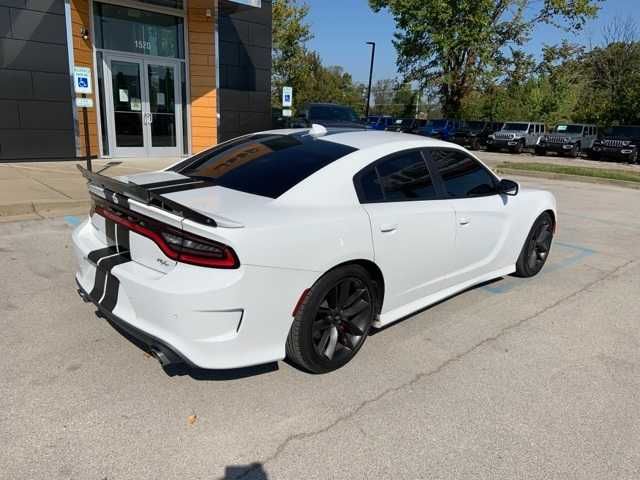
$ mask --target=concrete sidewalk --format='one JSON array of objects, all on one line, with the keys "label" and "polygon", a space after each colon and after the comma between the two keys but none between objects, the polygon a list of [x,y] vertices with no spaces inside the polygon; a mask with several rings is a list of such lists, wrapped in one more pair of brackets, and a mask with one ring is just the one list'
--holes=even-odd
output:
[{"label": "concrete sidewalk", "polygon": [[[65,214],[81,214],[87,212],[89,204],[86,182],[76,167],[77,163],[84,165],[84,162],[31,162],[21,163],[0,164],[0,222],[4,221],[57,216]],[[537,162],[611,169],[616,169],[640,172],[640,165],[630,165],[608,162],[599,162],[583,159],[572,159],[560,157],[539,157],[529,154],[516,155],[505,153],[493,153],[481,151],[475,153],[492,168],[503,162]],[[114,176],[162,169],[176,162],[177,158],[134,159],[113,159],[97,160],[93,162],[94,171],[100,171],[107,176]]]},{"label": "concrete sidewalk", "polygon": [[[0,164],[0,221],[25,219],[83,213],[88,210],[89,198],[85,180],[77,169],[76,164],[86,165],[84,162],[30,162],[28,163],[18,163]],[[162,169],[179,160],[170,156],[169,158],[138,159],[109,159],[93,161],[93,170],[108,176],[115,176]]]}]

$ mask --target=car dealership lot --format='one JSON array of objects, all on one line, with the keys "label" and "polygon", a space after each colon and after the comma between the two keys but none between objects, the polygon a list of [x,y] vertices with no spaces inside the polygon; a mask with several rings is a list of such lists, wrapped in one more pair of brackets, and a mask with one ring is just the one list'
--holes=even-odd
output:
[{"label": "car dealership lot", "polygon": [[2,363],[0,389],[0,470],[5,478],[273,478],[637,478],[640,474],[640,310],[636,300],[640,294],[640,191],[605,186],[542,180],[523,180],[523,184],[550,188],[558,198],[559,229],[550,259],[540,276],[525,280],[509,277],[462,294],[372,335],[355,359],[341,370],[322,376],[308,375],[284,363],[232,372],[180,371],[169,377],[158,364],[93,313],[92,305],[83,304],[75,292],[69,228],[76,218],[0,224],[0,310]]}]

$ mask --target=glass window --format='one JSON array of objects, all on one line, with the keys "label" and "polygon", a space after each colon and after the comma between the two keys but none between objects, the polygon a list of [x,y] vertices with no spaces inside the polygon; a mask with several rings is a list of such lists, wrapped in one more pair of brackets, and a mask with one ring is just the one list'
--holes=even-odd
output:
[{"label": "glass window", "polygon": [[382,202],[384,199],[382,188],[377,172],[375,168],[371,168],[360,177],[361,191],[361,202],[366,203],[375,203]]},{"label": "glass window", "polygon": [[515,123],[509,122],[504,124],[502,130],[507,131],[526,131],[528,127],[528,123]]},{"label": "glass window", "polygon": [[257,195],[276,198],[317,171],[338,159],[357,150],[342,144],[315,138],[305,134],[295,135],[281,135],[259,134],[244,137],[222,144],[180,164],[171,169],[187,176],[206,177],[221,186]]},{"label": "glass window", "polygon": [[442,178],[444,182],[447,193],[452,197],[459,198],[489,195],[496,193],[495,184],[495,179],[478,161],[459,151],[451,150],[431,150],[431,158]]},{"label": "glass window", "polygon": [[178,9],[183,9],[184,5],[183,0],[138,0],[146,3],[166,7]]},{"label": "glass window", "polygon": [[95,43],[97,48],[138,53],[157,56],[180,58],[184,58],[184,32],[183,19],[179,17],[114,5],[94,3],[95,23]]},{"label": "glass window", "polygon": [[[425,161],[419,151],[413,151],[394,156],[376,164],[377,178],[373,179],[374,183],[378,182],[382,188],[385,201],[398,201],[427,200],[436,198],[436,191]],[[373,186],[363,186],[364,191],[374,191]]]}]

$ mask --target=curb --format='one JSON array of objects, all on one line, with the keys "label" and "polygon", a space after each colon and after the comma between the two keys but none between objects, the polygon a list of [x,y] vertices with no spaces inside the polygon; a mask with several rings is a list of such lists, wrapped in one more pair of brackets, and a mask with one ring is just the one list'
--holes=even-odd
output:
[{"label": "curb", "polygon": [[635,182],[622,180],[567,174],[562,173],[546,172],[505,168],[495,168],[496,173],[518,176],[524,176],[557,180],[577,181],[575,182],[618,186],[633,189],[640,190],[640,182]]},{"label": "curb", "polygon": [[65,200],[61,201],[42,201],[28,202],[0,205],[0,218],[16,217],[29,215],[50,216],[58,214],[73,213],[80,211],[88,211],[90,206],[90,200]]}]

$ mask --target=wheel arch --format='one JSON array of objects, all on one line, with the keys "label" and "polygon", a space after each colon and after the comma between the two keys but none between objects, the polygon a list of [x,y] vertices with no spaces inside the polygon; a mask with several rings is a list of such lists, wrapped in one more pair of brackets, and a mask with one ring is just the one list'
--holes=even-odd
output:
[{"label": "wheel arch", "polygon": [[379,266],[371,260],[359,258],[361,259],[357,259],[347,260],[335,265],[324,272],[319,278],[338,268],[349,265],[358,265],[365,269],[371,276],[374,282],[376,289],[378,303],[377,308],[380,313],[384,301],[385,289],[385,282],[383,273]]}]

